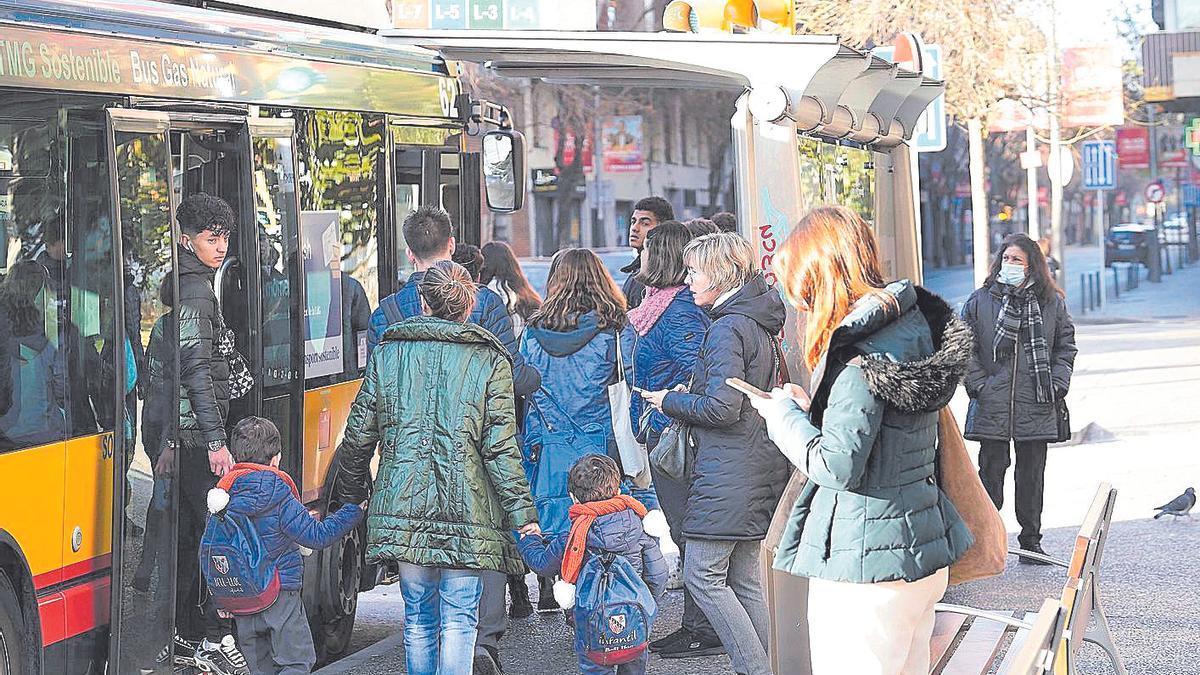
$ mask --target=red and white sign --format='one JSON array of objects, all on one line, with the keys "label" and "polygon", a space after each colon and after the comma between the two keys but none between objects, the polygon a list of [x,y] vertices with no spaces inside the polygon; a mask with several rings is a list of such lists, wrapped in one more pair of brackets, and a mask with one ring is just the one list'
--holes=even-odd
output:
[{"label": "red and white sign", "polygon": [[1104,126],[1120,126],[1124,121],[1123,86],[1121,56],[1118,46],[1111,44],[1064,49],[1062,63],[1063,127]]},{"label": "red and white sign", "polygon": [[1145,189],[1144,194],[1146,201],[1157,204],[1162,202],[1165,197],[1165,190],[1163,184],[1160,182],[1151,182]]},{"label": "red and white sign", "polygon": [[1116,133],[1116,139],[1118,158],[1120,168],[1150,168],[1150,142],[1148,130],[1143,127],[1119,128]]},{"label": "red and white sign", "polygon": [[1160,168],[1186,168],[1190,166],[1189,152],[1184,142],[1184,128],[1179,125],[1169,124],[1154,128],[1156,137],[1158,162]]},{"label": "red and white sign", "polygon": [[1118,192],[1115,197],[1115,204],[1118,206],[1126,206],[1128,203],[1128,198],[1125,192]]}]

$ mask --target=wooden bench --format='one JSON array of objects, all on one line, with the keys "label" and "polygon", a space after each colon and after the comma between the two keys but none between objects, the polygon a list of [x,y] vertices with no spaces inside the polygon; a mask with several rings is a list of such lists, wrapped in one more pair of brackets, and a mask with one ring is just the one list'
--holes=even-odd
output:
[{"label": "wooden bench", "polygon": [[[1068,569],[1061,597],[1061,618],[1052,661],[1055,675],[1075,675],[1077,668],[1077,655],[1084,642],[1092,642],[1105,650],[1118,675],[1128,675],[1112,639],[1107,620],[1101,607],[1098,586],[1099,569],[1115,503],[1116,491],[1107,483],[1100,485],[1077,536],[1071,560],[1066,562],[1030,552],[1015,549],[1011,554],[1050,563]],[[1041,616],[1014,612],[981,610],[963,606],[939,603],[937,621],[931,645],[932,673],[940,675],[977,675],[989,673],[1006,639],[1013,636],[998,673],[1046,673],[1035,657],[1032,666],[1018,666],[1029,662],[1018,659],[1025,654],[1024,648]]]}]

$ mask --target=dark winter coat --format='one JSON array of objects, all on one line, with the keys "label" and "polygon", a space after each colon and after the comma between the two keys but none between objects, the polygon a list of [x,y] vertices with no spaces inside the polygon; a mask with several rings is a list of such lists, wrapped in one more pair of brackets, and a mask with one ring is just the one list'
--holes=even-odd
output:
[{"label": "dark winter coat", "polygon": [[[597,517],[589,530],[583,564],[589,556],[607,553],[612,553],[625,557],[641,577],[656,599],[660,598],[666,587],[669,571],[656,539],[645,532],[640,517],[630,509]],[[570,531],[555,535],[543,537],[524,536],[518,544],[523,559],[533,571],[542,576],[551,577],[560,574]]]},{"label": "dark winter coat", "polygon": [[[504,301],[490,288],[480,284],[476,296],[476,303],[468,320],[492,333],[506,350],[511,360],[515,395],[523,398],[538,388],[540,381],[537,372],[526,364],[520,353],[513,331],[513,325]],[[383,299],[377,309],[371,314],[368,335],[368,350],[373,352],[388,327],[400,320],[423,315],[419,290],[419,286],[425,272],[414,272],[400,291]]]},{"label": "dark winter coat", "polygon": [[[705,311],[695,304],[692,292],[685,287],[678,293],[646,334],[641,336],[631,325],[626,328],[623,339],[633,344],[633,385],[648,391],[670,389],[679,384],[686,384],[693,371],[705,335],[711,322]],[[631,414],[633,427],[651,447],[671,420],[665,415],[652,408],[645,425],[640,421],[648,405],[641,396],[633,396]]]},{"label": "dark winter coat", "polygon": [[297,545],[316,550],[328,547],[352,530],[361,519],[362,512],[358,504],[347,504],[323,520],[314,518],[292,492],[291,487],[272,471],[253,471],[237,479],[230,489],[227,510],[250,516],[270,557],[275,560],[283,590],[300,590],[303,585],[303,560]]},{"label": "dark winter coat", "polygon": [[510,531],[537,520],[517,445],[511,368],[507,352],[494,335],[478,326],[419,316],[390,327],[371,357],[363,383],[352,406],[339,459],[341,466],[338,482],[341,503],[355,503],[364,499],[376,445],[381,444],[382,454],[369,509],[367,557],[426,566],[521,573],[523,567]]},{"label": "dark winter coat", "polygon": [[855,583],[919,580],[959,559],[973,540],[953,505],[936,484],[935,468],[938,440],[938,411],[950,400],[963,373],[973,344],[970,331],[941,299],[902,280],[886,287],[898,304],[899,314],[872,297],[862,301],[835,331],[815,388],[810,414],[794,406],[772,432],[783,448],[800,448],[797,465],[809,477],[792,510],[774,562],[775,568],[800,576]]},{"label": "dark winter coat", "polygon": [[[523,450],[534,499],[539,511],[543,530],[556,533],[568,530],[567,510],[572,503],[567,491],[567,473],[576,460],[588,454],[606,454],[619,460],[613,428],[607,387],[616,377],[616,332],[600,329],[594,312],[579,317],[576,329],[559,332],[533,326],[526,327],[520,353],[540,377],[541,387],[526,398]],[[657,499],[652,490],[632,493],[650,510],[658,508]],[[632,342],[623,338],[624,361],[628,370]]]},{"label": "dark winter coat", "polygon": [[217,337],[226,327],[218,306],[213,286],[215,271],[201,263],[194,253],[181,249],[179,255],[178,298],[174,310],[178,321],[179,366],[180,370],[179,431],[182,445],[186,448],[185,458],[208,467],[206,452],[224,447],[227,442],[225,427],[229,408],[229,362],[214,349]]},{"label": "dark winter coat", "polygon": [[724,383],[733,376],[767,391],[777,383],[772,337],[778,335],[784,325],[785,309],[778,292],[759,275],[709,312],[713,322],[705,337],[693,373],[691,390],[666,394],[662,408],[669,417],[689,423],[696,450],[683,529],[686,538],[729,540],[760,540],[765,537],[777,503],[790,475],[787,461],[768,438],[764,420],[750,405],[745,395]]},{"label": "dark winter coat", "polygon": [[[1006,285],[995,283],[990,287],[976,290],[963,306],[962,317],[976,335],[976,347],[968,364],[964,385],[970,398],[964,434],[970,440],[988,440],[1051,441],[1057,437],[1057,420],[1054,403],[1039,403],[1036,399],[1036,386],[1031,364],[1025,352],[1026,328],[1022,328],[1012,355],[997,363],[993,355],[993,341]],[[1051,370],[1051,379],[1056,399],[1064,398],[1069,389],[1077,349],[1073,322],[1064,299],[1056,294],[1052,302],[1039,302]]]},{"label": "dark winter coat", "polygon": [[623,284],[622,290],[627,302],[627,309],[632,309],[638,307],[644,298],[646,287],[644,283],[639,279],[641,262],[640,254],[640,250],[638,250],[639,255],[625,267],[621,268],[621,271],[629,275]]}]

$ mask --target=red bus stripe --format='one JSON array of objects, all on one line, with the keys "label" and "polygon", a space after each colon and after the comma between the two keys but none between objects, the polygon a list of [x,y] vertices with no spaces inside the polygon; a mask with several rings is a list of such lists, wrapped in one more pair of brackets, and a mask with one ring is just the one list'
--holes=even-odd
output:
[{"label": "red bus stripe", "polygon": [[109,569],[112,563],[112,556],[110,552],[95,557],[74,563],[64,567],[37,575],[33,579],[33,584],[36,592],[37,591],[56,584],[68,582],[79,577],[99,571]]},{"label": "red bus stripe", "polygon": [[111,588],[110,579],[103,577],[39,599],[38,606],[42,629],[43,647],[80,635],[101,626],[108,625],[110,617]]}]

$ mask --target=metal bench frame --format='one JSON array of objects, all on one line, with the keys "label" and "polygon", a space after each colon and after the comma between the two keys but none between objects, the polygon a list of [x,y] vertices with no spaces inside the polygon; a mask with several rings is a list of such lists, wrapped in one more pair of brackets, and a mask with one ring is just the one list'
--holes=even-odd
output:
[{"label": "metal bench frame", "polygon": [[[1054,674],[1059,675],[1075,675],[1077,668],[1077,655],[1084,642],[1096,644],[1104,650],[1118,675],[1127,675],[1127,670],[1112,638],[1112,634],[1101,604],[1098,583],[1099,571],[1115,504],[1116,492],[1107,482],[1099,487],[1077,536],[1072,557],[1069,562],[1023,550],[1011,550],[1010,554],[1051,564],[1068,569],[1068,574],[1061,598],[1065,625],[1054,662]],[[935,609],[939,612],[962,615],[999,623],[1020,630],[1032,630],[1033,624],[1003,613],[938,602]],[[945,666],[952,652],[948,650],[933,666],[935,674]],[[1040,672],[1013,669],[1014,673]]]}]

